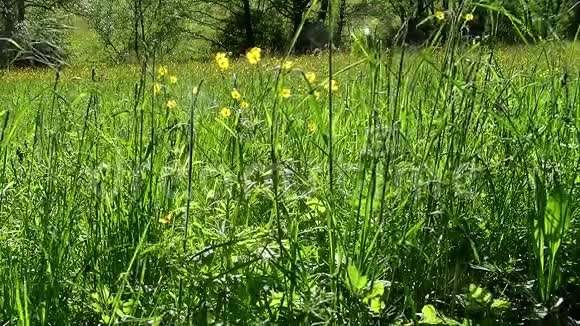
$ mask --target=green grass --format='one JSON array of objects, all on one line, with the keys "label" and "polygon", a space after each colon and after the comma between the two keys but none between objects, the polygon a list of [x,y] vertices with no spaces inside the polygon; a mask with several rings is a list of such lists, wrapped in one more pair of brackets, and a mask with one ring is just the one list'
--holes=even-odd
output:
[{"label": "green grass", "polygon": [[[139,66],[97,66],[94,79],[90,68],[77,65],[64,70],[58,78],[51,71],[2,71],[0,82],[1,119],[0,156],[0,321],[21,325],[96,324],[321,324],[469,323],[515,324],[523,319],[561,321],[577,306],[580,292],[577,240],[576,186],[580,157],[579,108],[577,45],[547,45],[501,49],[450,47],[435,51],[386,53],[365,46],[366,54],[340,54],[334,61],[338,91],[332,93],[333,110],[330,116],[323,83],[328,69],[326,57],[296,57],[294,71],[281,74],[277,90],[276,60],[268,58],[256,67],[238,60],[222,75],[211,62],[169,66],[160,95],[152,96],[156,67],[150,66],[143,75]],[[242,110],[229,93],[236,87],[251,106]],[[318,81],[310,86],[301,72],[317,71]],[[282,86],[293,90],[290,99],[277,96]],[[174,99],[179,107],[168,111],[166,102]],[[226,118],[219,113],[227,106],[233,114]],[[171,75],[178,77],[176,85],[168,82]],[[560,297],[565,301],[552,310]]]}]

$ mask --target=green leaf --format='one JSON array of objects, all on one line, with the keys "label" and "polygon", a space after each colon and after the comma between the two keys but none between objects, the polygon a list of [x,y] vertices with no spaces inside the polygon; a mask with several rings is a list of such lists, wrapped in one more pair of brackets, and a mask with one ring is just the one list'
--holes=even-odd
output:
[{"label": "green leaf", "polygon": [[506,310],[510,308],[511,304],[509,301],[507,301],[499,299],[494,299],[491,305],[492,310],[493,309],[502,310]]},{"label": "green leaf", "polygon": [[357,267],[351,264],[347,268],[347,274],[346,287],[350,289],[353,293],[357,294],[366,286],[367,282],[367,276],[361,275]]},{"label": "green leaf", "polygon": [[440,324],[444,322],[437,316],[437,312],[434,306],[432,305],[426,305],[422,308],[421,313],[422,311],[422,317],[420,322],[424,324]]},{"label": "green leaf", "polygon": [[559,185],[549,197],[544,217],[544,229],[545,237],[550,247],[552,259],[554,259],[561,244],[562,240],[570,226],[570,221],[571,211],[568,194]]},{"label": "green leaf", "polygon": [[408,230],[403,238],[399,241],[399,245],[403,244],[406,241],[411,241],[414,237],[417,232],[421,229],[425,221],[425,219],[423,218],[416,223]]},{"label": "green leaf", "polygon": [[317,198],[311,198],[311,199],[306,202],[306,203],[310,209],[316,212],[320,215],[324,214],[326,210],[326,207],[325,207],[323,202]]},{"label": "green leaf", "polygon": [[385,305],[380,299],[381,298],[375,298],[370,301],[369,310],[375,315],[379,315],[382,310],[384,309]]}]

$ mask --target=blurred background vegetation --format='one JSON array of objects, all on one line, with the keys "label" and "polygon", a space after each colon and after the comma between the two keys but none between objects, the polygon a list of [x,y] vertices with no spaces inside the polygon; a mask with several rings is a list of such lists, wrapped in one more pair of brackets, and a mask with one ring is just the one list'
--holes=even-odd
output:
[{"label": "blurred background vegetation", "polygon": [[335,48],[347,48],[350,34],[363,31],[374,35],[386,44],[397,45],[404,43],[419,46],[428,44],[438,32],[445,36],[446,30],[440,31],[435,14],[440,11],[450,18],[453,12],[468,10],[474,13],[463,32],[465,39],[491,40],[510,44],[533,42],[543,39],[574,39],[577,35],[580,18],[580,7],[577,0],[487,0],[477,1],[455,0],[333,0],[332,15],[328,13],[328,0],[313,2],[305,0],[107,0],[2,0],[0,19],[0,61],[4,65],[61,65],[65,62],[130,62],[135,60],[150,47],[154,47],[158,58],[168,57],[175,61],[184,61],[204,57],[218,49],[238,54],[255,45],[271,51],[285,51],[304,17],[306,22],[301,31],[295,50],[300,53],[315,52],[328,46],[332,28]]}]

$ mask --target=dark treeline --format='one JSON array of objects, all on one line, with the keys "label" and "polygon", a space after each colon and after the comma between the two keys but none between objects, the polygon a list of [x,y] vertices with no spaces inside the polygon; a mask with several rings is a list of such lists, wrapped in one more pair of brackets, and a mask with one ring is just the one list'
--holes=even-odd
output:
[{"label": "dark treeline", "polygon": [[[538,39],[575,39],[580,21],[580,5],[578,0],[486,0],[479,2],[467,0],[268,0],[52,0],[1,0],[0,25],[0,60],[1,64],[62,64],[66,57],[67,19],[74,15],[84,17],[99,37],[114,62],[128,61],[154,47],[159,55],[171,54],[179,45],[192,40],[202,40],[210,44],[211,48],[241,53],[253,45],[275,51],[286,49],[293,35],[303,26],[295,49],[302,52],[322,49],[330,44],[330,29],[334,30],[332,44],[336,47],[344,47],[350,33],[363,30],[369,31],[388,44],[403,42],[417,45],[426,44],[440,28],[441,24],[462,23],[467,36],[488,38],[507,43],[534,41]],[[472,15],[467,22],[460,20],[468,14]]]}]

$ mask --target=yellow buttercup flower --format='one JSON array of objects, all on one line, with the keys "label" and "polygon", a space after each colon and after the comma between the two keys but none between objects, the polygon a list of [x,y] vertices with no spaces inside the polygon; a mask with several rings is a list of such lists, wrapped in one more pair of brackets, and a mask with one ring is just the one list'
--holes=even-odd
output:
[{"label": "yellow buttercup flower", "polygon": [[445,13],[442,11],[436,11],[434,16],[436,16],[434,17],[440,21],[443,21],[445,18]]},{"label": "yellow buttercup flower", "polygon": [[318,126],[317,125],[314,121],[310,121],[307,126],[308,130],[311,134],[316,132],[318,130]]},{"label": "yellow buttercup flower", "polygon": [[285,63],[284,61],[283,68],[285,70],[291,70],[293,68],[294,64],[294,62],[292,61],[286,61]]},{"label": "yellow buttercup flower", "polygon": [[163,224],[168,224],[172,222],[173,214],[174,216],[175,211],[170,211],[164,216],[159,219],[159,222]]},{"label": "yellow buttercup flower", "polygon": [[320,92],[318,91],[314,91],[313,94],[316,100],[319,100],[320,98]]},{"label": "yellow buttercup flower", "polygon": [[313,72],[309,72],[305,74],[305,76],[307,80],[310,84],[314,83],[316,79],[316,74]]},{"label": "yellow buttercup flower", "polygon": [[177,77],[175,76],[171,76],[169,80],[171,84],[176,84],[177,82]]},{"label": "yellow buttercup flower", "polygon": [[465,21],[468,22],[472,21],[474,19],[474,15],[471,13],[467,13],[464,17]]},{"label": "yellow buttercup flower", "polygon": [[155,83],[153,88],[154,92],[155,96],[156,95],[160,94],[162,87],[160,83]]},{"label": "yellow buttercup flower", "polygon": [[231,116],[232,113],[230,109],[226,107],[224,107],[220,112],[220,113],[223,118],[227,118]]},{"label": "yellow buttercup flower", "polygon": [[289,98],[291,95],[291,90],[288,88],[284,88],[279,92],[279,96],[283,98]]},{"label": "yellow buttercup flower", "polygon": [[240,104],[240,108],[243,109],[248,109],[250,105],[247,101],[242,101]]},{"label": "yellow buttercup flower", "polygon": [[241,99],[241,95],[239,91],[236,89],[235,89],[231,92],[231,96],[234,100],[238,100],[237,101]]},{"label": "yellow buttercup flower", "polygon": [[167,67],[163,66],[160,66],[158,69],[158,76],[161,77],[165,76],[166,75],[168,71]]},{"label": "yellow buttercup flower", "polygon": [[261,59],[261,51],[263,51],[259,48],[255,47],[251,49],[245,54],[249,63],[254,65],[259,63]]},{"label": "yellow buttercup flower", "polygon": [[324,86],[326,90],[330,90],[329,89],[333,92],[338,91],[338,85],[336,81],[334,80],[330,80],[329,82],[324,85],[326,86]]},{"label": "yellow buttercup flower", "polygon": [[215,59],[216,63],[220,70],[224,71],[228,69],[229,65],[229,59],[227,58],[227,54],[223,52],[221,52],[216,54]]},{"label": "yellow buttercup flower", "polygon": [[176,108],[177,106],[177,102],[174,100],[171,100],[167,101],[166,105],[167,109],[170,109],[171,110]]}]

